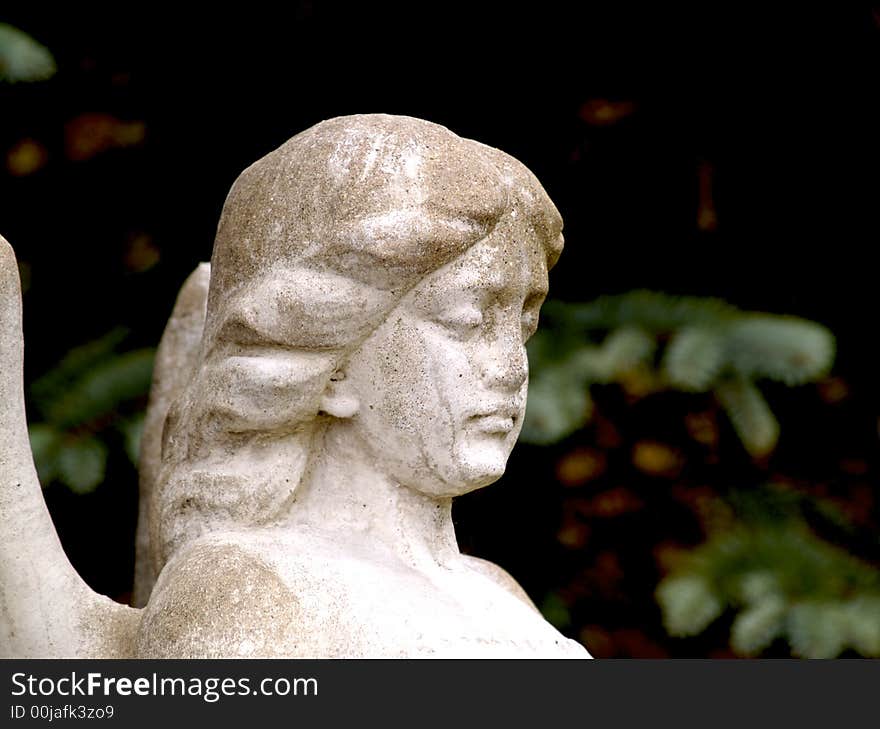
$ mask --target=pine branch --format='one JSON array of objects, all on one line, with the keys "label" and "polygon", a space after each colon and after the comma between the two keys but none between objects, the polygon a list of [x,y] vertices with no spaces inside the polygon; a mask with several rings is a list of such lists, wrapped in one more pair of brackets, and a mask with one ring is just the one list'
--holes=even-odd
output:
[{"label": "pine branch", "polygon": [[[720,300],[691,297],[676,297],[650,291],[637,291],[626,294],[602,297],[589,304],[546,303],[543,315],[547,325],[528,346],[535,392],[541,401],[529,410],[522,439],[543,444],[566,437],[586,423],[580,397],[577,408],[564,406],[573,396],[572,381],[588,389],[592,384],[622,383],[636,368],[649,365],[656,347],[667,341],[661,360],[659,386],[686,392],[714,391],[747,451],[754,457],[763,457],[774,449],[779,437],[779,424],[755,382],[765,377],[791,385],[803,384],[827,374],[834,359],[835,341],[824,326],[794,317],[743,312]],[[551,394],[554,386],[563,394],[558,397]]]},{"label": "pine branch", "polygon": [[0,81],[13,82],[26,82],[46,80],[54,75],[56,71],[56,66],[54,58],[47,48],[39,43],[26,33],[8,24],[0,23]]},{"label": "pine branch", "polygon": [[686,557],[683,562],[659,584],[656,594],[668,632],[675,636],[698,635],[728,608],[737,611],[731,630],[731,646],[742,655],[758,655],[779,637],[788,640],[795,655],[812,658],[832,658],[850,648],[865,656],[880,657],[880,571],[819,539],[808,530],[802,521],[793,518],[781,524],[760,523],[753,526],[743,521],[733,531],[716,534]]},{"label": "pine branch", "polygon": [[673,334],[667,347],[663,361],[663,372],[667,381],[671,386],[684,391],[707,391],[718,376],[724,362],[724,341],[722,335],[706,326],[686,326]]},{"label": "pine branch", "polygon": [[98,339],[72,349],[49,371],[33,382],[30,388],[31,398],[45,418],[47,410],[53,408],[53,401],[62,396],[78,378],[80,378],[99,363],[107,359],[128,335],[128,330],[120,327],[114,329]]},{"label": "pine branch", "polygon": [[154,350],[146,349],[118,353],[114,351],[128,333],[120,327],[97,340],[71,350],[54,368],[36,381],[31,387],[31,398],[45,422],[30,423],[29,428],[32,449],[41,483],[47,485],[57,479],[78,493],[90,492],[103,481],[111,444],[120,441],[117,430],[130,461],[136,466],[143,423],[142,406],[132,415],[123,415],[135,403],[144,399],[151,384]]},{"label": "pine branch", "polygon": [[730,419],[735,430],[747,451],[754,457],[764,457],[775,448],[779,435],[779,425],[769,406],[758,388],[751,382],[743,378],[733,378],[718,383],[715,388],[717,398]]},{"label": "pine branch", "polygon": [[119,404],[143,395],[148,392],[151,380],[154,355],[153,349],[143,349],[115,356],[96,365],[88,372],[71,384],[70,389],[47,407],[46,412],[47,420],[62,428],[67,428],[93,420],[115,411]]}]

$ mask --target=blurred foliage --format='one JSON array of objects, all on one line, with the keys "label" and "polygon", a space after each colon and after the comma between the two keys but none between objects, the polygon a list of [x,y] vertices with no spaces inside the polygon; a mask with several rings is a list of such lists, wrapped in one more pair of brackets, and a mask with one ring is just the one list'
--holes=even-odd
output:
[{"label": "blurred foliage", "polygon": [[[597,411],[590,387],[611,384],[625,395],[613,410],[656,396],[658,426],[675,440],[673,397],[690,398],[683,419],[688,437],[702,449],[704,463],[717,463],[721,436],[712,408],[724,411],[749,460],[765,462],[777,446],[781,429],[757,382],[770,379],[788,387],[821,380],[820,397],[831,404],[846,397],[844,384],[826,376],[835,355],[835,341],[828,329],[804,319],[741,311],[723,301],[637,291],[578,304],[547,302],[544,326],[528,345],[532,380],[522,440],[544,445],[562,441],[591,443],[568,450],[557,462],[556,478],[569,492],[563,497],[563,523],[556,539],[569,550],[583,550],[605,521],[615,522],[661,506],[657,490],[619,484],[611,466],[624,440],[618,428]],[[719,629],[728,630],[731,655],[754,656],[785,647],[792,655],[826,659],[850,651],[865,656],[880,656],[880,569],[825,541],[812,527],[816,519],[832,531],[854,532],[849,513],[831,501],[784,485],[695,486],[687,473],[686,443],[676,446],[640,435],[628,450],[628,461],[638,476],[680,483],[670,494],[692,511],[704,531],[705,541],[691,548],[658,542],[654,551],[662,576],[655,592],[665,630],[673,638],[690,638]],[[592,566],[573,575],[567,587],[547,595],[541,606],[549,620],[564,628],[577,623],[577,607],[583,596],[593,603],[622,603],[625,551],[599,549]],[[580,636],[599,655],[614,655],[617,650],[644,656],[668,654],[642,631],[605,629],[587,624]],[[853,463],[854,472],[864,473],[865,467]],[[577,438],[589,425],[592,433]],[[590,491],[576,491],[589,483]]]},{"label": "blurred foliage", "polygon": [[793,317],[744,312],[719,300],[671,296],[643,290],[621,295],[603,297],[591,303],[573,304],[551,301],[544,306],[545,327],[534,336],[529,345],[532,379],[522,439],[542,445],[560,440],[586,424],[591,414],[590,385],[628,381],[651,393],[667,389],[689,392],[713,392],[729,417],[746,450],[755,457],[765,455],[774,449],[779,435],[778,422],[755,382],[766,377],[792,386],[817,379],[830,369],[836,345],[830,331],[818,324]]},{"label": "blurred foliage", "polygon": [[132,147],[143,143],[146,135],[146,124],[140,120],[125,121],[107,113],[83,113],[65,123],[64,136],[65,155],[70,161],[79,162],[91,159],[102,153],[112,149]]},{"label": "blurred foliage", "polygon": [[79,493],[92,491],[103,481],[109,455],[114,448],[121,447],[136,467],[143,424],[144,408],[151,381],[154,349],[145,349],[117,352],[127,335],[126,329],[116,328],[101,338],[70,350],[55,367],[34,382],[30,389],[30,400],[42,419],[29,425],[31,443],[41,483],[45,486],[56,479]]},{"label": "blurred foliage", "polygon": [[[801,500],[797,495],[773,488],[736,491],[731,499],[736,515],[731,523],[713,533],[705,544],[681,557],[678,566],[660,582],[656,593],[666,629],[672,636],[685,637],[701,633],[728,609],[736,613],[730,629],[730,646],[741,656],[759,655],[778,639],[786,639],[795,655],[807,658],[834,658],[849,648],[867,657],[880,657],[880,571],[815,536],[800,512]],[[827,515],[832,507],[823,505]]]},{"label": "blurred foliage", "polygon": [[8,24],[0,23],[0,81],[14,82],[46,80],[54,75],[56,71],[55,61],[49,50],[26,33]]}]

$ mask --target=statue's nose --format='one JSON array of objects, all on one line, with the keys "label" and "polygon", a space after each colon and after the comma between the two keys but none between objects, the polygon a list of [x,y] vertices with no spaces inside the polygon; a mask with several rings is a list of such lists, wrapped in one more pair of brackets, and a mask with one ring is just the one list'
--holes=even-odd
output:
[{"label": "statue's nose", "polygon": [[499,389],[510,392],[517,392],[528,378],[528,362],[526,350],[521,338],[518,327],[515,333],[509,333],[495,341],[486,352],[482,370],[483,378],[487,386],[494,389]]}]

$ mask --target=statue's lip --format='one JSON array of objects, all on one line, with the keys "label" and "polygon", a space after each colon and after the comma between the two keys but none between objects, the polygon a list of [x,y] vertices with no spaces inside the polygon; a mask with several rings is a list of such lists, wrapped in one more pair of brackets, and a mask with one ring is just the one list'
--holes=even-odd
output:
[{"label": "statue's lip", "polygon": [[485,433],[508,433],[512,431],[515,425],[515,418],[511,416],[507,416],[499,414],[490,414],[488,415],[475,416],[474,419],[476,421],[478,430]]},{"label": "statue's lip", "polygon": [[478,430],[488,433],[508,433],[513,430],[520,415],[520,409],[512,404],[506,404],[495,408],[488,408],[477,413],[471,416],[470,420],[474,421]]}]

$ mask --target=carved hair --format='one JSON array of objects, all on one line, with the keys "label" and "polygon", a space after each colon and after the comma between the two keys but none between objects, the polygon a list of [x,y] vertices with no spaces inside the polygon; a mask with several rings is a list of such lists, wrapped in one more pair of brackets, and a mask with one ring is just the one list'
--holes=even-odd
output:
[{"label": "carved hair", "polygon": [[233,185],[223,209],[213,250],[206,321],[197,365],[181,395],[171,407],[164,428],[161,466],[152,500],[151,539],[158,568],[186,541],[208,531],[270,524],[284,518],[305,470],[313,439],[330,419],[319,411],[321,397],[334,374],[415,285],[489,235],[499,220],[516,206],[529,219],[553,266],[562,248],[560,216],[533,175],[517,161],[496,149],[459,137],[440,126],[408,117],[366,115],[333,119],[306,130],[245,170]]}]

